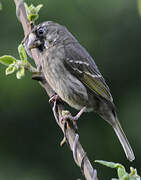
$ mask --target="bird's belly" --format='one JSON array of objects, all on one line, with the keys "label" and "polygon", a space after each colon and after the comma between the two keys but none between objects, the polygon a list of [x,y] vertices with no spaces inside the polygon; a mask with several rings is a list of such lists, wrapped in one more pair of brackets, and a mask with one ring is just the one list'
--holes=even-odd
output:
[{"label": "bird's belly", "polygon": [[88,104],[88,98],[87,91],[85,87],[80,81],[70,74],[68,73],[63,79],[63,77],[60,79],[59,80],[56,85],[57,85],[56,90],[57,94],[66,102],[71,106],[74,107],[74,108],[79,110],[80,109]]},{"label": "bird's belly", "polygon": [[[74,76],[64,67],[63,63],[58,61],[54,59],[52,59],[50,64],[45,64],[50,62],[45,61],[43,67],[44,65],[43,69],[46,69],[44,73],[47,80],[49,84],[52,88],[60,97],[60,98],[74,108],[79,110],[88,104],[88,96],[86,87]],[[47,68],[44,68],[45,67]]]}]

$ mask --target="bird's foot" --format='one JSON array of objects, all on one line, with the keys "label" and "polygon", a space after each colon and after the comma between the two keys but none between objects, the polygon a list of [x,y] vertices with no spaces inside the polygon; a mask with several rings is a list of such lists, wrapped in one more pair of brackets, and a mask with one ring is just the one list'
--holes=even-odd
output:
[{"label": "bird's foot", "polygon": [[60,146],[63,146],[66,142],[67,144],[67,141],[65,135],[63,139],[60,143]]},{"label": "bird's foot", "polygon": [[54,115],[57,122],[58,122],[57,113],[56,114],[57,111],[56,106],[57,108],[57,103],[60,102],[62,102],[61,97],[60,99],[59,95],[55,94],[54,95],[53,94],[49,100],[49,103],[52,104],[53,104],[53,109],[52,107]]},{"label": "bird's foot", "polygon": [[62,99],[58,96],[60,95],[55,94],[54,95],[53,94],[49,100],[49,103],[54,103],[61,100]]},{"label": "bird's foot", "polygon": [[62,112],[62,116],[61,121],[64,122],[62,121],[67,121],[68,119],[71,120],[76,131],[78,129],[76,121],[78,120],[85,110],[86,108],[87,107],[83,107],[76,115],[77,116],[72,116],[70,112],[68,111],[66,111]]}]

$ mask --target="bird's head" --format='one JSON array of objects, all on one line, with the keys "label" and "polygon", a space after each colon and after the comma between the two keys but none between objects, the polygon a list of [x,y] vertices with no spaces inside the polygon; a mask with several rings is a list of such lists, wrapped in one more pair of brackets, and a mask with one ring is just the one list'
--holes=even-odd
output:
[{"label": "bird's head", "polygon": [[29,56],[32,57],[31,53],[31,49],[36,48],[38,48],[39,51],[42,52],[61,40],[61,32],[65,32],[64,29],[66,28],[58,24],[51,21],[46,21],[34,27],[27,37],[25,41],[24,46]]},{"label": "bird's head", "polygon": [[63,44],[67,44],[71,42],[77,42],[77,41],[69,31],[63,26],[54,22],[50,21],[46,21],[46,22],[41,23],[38,25],[34,26],[34,27],[27,37],[25,41],[24,46],[29,56],[32,58],[31,49],[35,48],[39,48],[38,49],[41,53],[45,50],[51,47],[60,43]]}]

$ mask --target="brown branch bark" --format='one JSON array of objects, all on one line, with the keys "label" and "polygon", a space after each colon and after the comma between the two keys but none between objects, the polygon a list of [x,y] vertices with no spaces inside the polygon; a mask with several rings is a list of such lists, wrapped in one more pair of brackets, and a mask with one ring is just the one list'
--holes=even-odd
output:
[{"label": "brown branch bark", "polygon": [[[56,121],[63,132],[67,142],[69,144],[71,151],[72,149],[74,159],[76,163],[81,169],[86,179],[87,180],[98,180],[96,170],[94,170],[86,154],[79,141],[79,137],[77,133],[75,131],[73,127],[70,122],[69,120],[68,123],[64,122],[61,121],[62,113],[63,110],[64,112],[64,108],[62,104],[60,103],[61,104],[57,104],[55,109],[53,109],[53,111]],[[14,0],[16,7],[16,12],[21,23],[23,28],[25,37],[27,36],[27,35],[31,30],[31,26],[26,14],[25,8],[23,0]],[[40,81],[41,86],[45,89],[49,97],[51,97],[53,94],[54,96],[54,92],[49,85],[45,79],[46,78],[42,78]],[[33,59],[37,67],[41,66],[40,65],[40,62],[39,53],[37,49],[33,49],[32,52]],[[44,77],[44,74],[42,74],[42,77]]]}]

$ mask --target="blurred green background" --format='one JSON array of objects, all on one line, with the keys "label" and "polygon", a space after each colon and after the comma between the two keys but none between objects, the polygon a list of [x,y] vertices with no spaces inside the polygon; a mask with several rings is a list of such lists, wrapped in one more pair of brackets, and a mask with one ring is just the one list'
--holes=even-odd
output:
[{"label": "blurred green background", "polygon": [[[141,18],[139,17],[137,0],[120,0],[116,1],[110,0],[103,1],[95,0],[73,0],[69,1],[63,0],[33,0],[35,1],[28,1],[29,5],[32,2],[36,5],[40,3],[45,4],[40,13],[40,18],[38,22],[49,20],[55,21],[66,26],[95,59],[98,66],[110,87],[117,109],[119,118],[133,148],[137,159],[132,163],[128,162],[118,140],[111,127],[95,113],[84,114],[78,123],[80,136],[80,140],[92,163],[98,171],[99,180],[108,180],[116,176],[116,171],[93,163],[95,159],[105,160],[123,163],[128,168],[131,166],[136,167],[140,175],[141,173],[141,140],[140,136],[141,128],[141,79]],[[59,180],[70,180],[79,178],[84,179],[81,174],[80,170],[75,164],[73,160],[72,154],[66,145],[62,148],[58,145],[64,136],[56,123],[53,116],[51,108],[48,102],[48,98],[43,88],[36,82],[31,79],[31,74],[27,72],[25,77],[21,80],[17,80],[14,75],[5,77],[5,68],[0,64],[0,180]],[[23,37],[23,31],[21,25],[17,19],[15,13],[15,5],[13,1],[9,0],[1,0],[4,9],[0,13],[0,56],[7,54],[12,55],[18,58],[17,48]],[[77,113],[72,110],[73,114]]]}]

